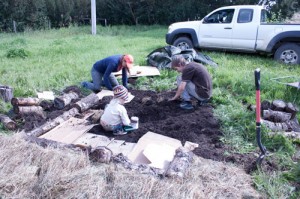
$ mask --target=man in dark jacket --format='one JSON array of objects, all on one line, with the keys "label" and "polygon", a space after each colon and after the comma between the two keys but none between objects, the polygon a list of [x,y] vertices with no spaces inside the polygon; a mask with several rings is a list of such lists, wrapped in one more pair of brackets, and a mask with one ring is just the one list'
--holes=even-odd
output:
[{"label": "man in dark jacket", "polygon": [[177,55],[172,57],[171,68],[182,74],[177,77],[177,87],[178,85],[177,91],[174,97],[169,100],[175,100],[181,97],[184,101],[180,105],[181,108],[186,109],[193,109],[193,106],[191,102],[191,96],[197,99],[200,106],[208,102],[212,95],[212,79],[209,73],[205,67],[201,64],[194,62],[188,63],[182,55]]},{"label": "man in dark jacket", "polygon": [[101,86],[105,86],[107,89],[112,90],[112,88],[118,85],[120,85],[119,84],[115,76],[112,72],[117,72],[121,70],[122,70],[122,82],[123,86],[127,88],[127,82],[128,78],[127,76],[127,72],[130,73],[130,69],[133,65],[134,60],[132,55],[127,54],[125,55],[113,55],[98,61],[94,64],[91,70],[91,74],[93,82],[93,83],[85,81],[81,83],[82,86],[95,92],[99,92],[101,90]]}]

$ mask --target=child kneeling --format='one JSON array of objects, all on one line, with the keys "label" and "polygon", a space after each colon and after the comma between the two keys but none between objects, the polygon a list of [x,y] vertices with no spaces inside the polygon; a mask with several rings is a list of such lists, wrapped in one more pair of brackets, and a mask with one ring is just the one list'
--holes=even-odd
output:
[{"label": "child kneeling", "polygon": [[101,117],[100,123],[105,130],[108,131],[113,131],[114,136],[115,135],[122,135],[127,134],[123,127],[125,126],[129,126],[130,124],[130,120],[128,116],[127,111],[124,106],[125,101],[128,99],[128,91],[124,86],[120,85],[113,87],[113,89],[114,97],[106,107],[105,107],[103,115]]}]

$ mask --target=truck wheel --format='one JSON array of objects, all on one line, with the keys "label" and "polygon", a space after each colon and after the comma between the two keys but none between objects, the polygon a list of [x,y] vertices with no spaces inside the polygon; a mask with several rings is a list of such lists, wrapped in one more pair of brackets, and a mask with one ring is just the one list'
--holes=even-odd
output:
[{"label": "truck wheel", "polygon": [[274,55],[274,59],[278,61],[282,62],[286,64],[300,64],[300,47],[296,44],[291,43],[288,43],[281,45],[276,51]]},{"label": "truck wheel", "polygon": [[181,50],[192,49],[193,47],[193,45],[191,41],[188,37],[181,37],[177,38],[174,42],[173,45],[180,48]]}]

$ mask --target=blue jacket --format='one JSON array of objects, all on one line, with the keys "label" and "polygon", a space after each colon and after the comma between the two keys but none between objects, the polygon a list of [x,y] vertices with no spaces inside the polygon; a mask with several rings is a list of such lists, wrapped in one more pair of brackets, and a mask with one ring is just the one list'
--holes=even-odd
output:
[{"label": "blue jacket", "polygon": [[[110,90],[112,90],[112,86],[109,80],[109,75],[113,72],[118,72],[118,66],[120,62],[123,55],[113,55],[98,61],[93,65],[94,69],[100,73],[104,74],[103,75],[103,80],[106,87]],[[123,68],[122,71],[122,80],[123,86],[127,88],[127,82],[128,78],[127,76],[127,72],[125,68]]]}]

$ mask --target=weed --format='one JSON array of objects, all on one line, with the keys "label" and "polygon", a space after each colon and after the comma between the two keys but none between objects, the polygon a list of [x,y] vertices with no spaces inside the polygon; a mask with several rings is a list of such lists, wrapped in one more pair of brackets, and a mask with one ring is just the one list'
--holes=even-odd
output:
[{"label": "weed", "polygon": [[6,52],[6,57],[9,58],[23,58],[23,59],[28,57],[30,54],[31,53],[23,48],[18,48],[20,49],[12,49],[8,50],[7,54]]}]

